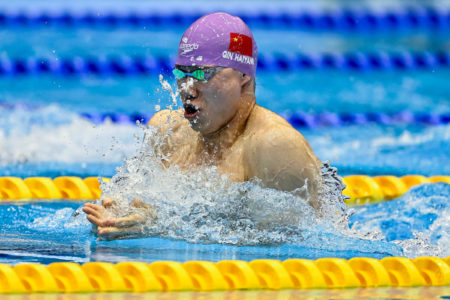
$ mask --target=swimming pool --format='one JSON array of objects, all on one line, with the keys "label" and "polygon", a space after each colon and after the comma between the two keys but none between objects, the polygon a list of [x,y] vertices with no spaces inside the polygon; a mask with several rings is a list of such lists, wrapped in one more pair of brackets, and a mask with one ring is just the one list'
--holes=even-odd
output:
[{"label": "swimming pool", "polygon": [[[205,216],[208,225],[217,227],[212,236],[205,233],[205,225],[182,220],[187,227],[181,233],[174,230],[160,236],[143,239],[112,241],[96,241],[90,226],[78,209],[83,202],[65,200],[57,201],[1,202],[0,207],[0,263],[15,264],[22,262],[50,263],[55,262],[83,262],[97,261],[116,262],[128,260],[148,262],[163,260],[183,261],[196,260],[218,261],[232,259],[251,260],[260,258],[273,259],[338,257],[347,259],[360,256],[378,258],[397,256],[415,257],[422,256],[449,256],[449,209],[450,185],[443,183],[420,185],[399,199],[355,208],[349,219],[350,230],[338,233],[331,227],[295,232],[299,227],[282,226],[256,233],[243,242],[230,239],[223,243],[225,236],[234,236],[226,222]],[[144,129],[132,124],[121,124],[107,120],[95,125],[81,114],[122,113],[128,115],[138,113],[153,114],[157,109],[172,105],[168,92],[163,90],[157,74],[98,75],[90,73],[73,76],[57,72],[40,75],[34,73],[8,74],[2,72],[0,83],[0,176],[16,176],[24,178],[34,176],[113,176],[125,158],[131,158],[141,147]],[[352,113],[370,114],[407,112],[417,114],[449,116],[450,111],[449,88],[447,84],[450,69],[442,66],[433,68],[394,68],[382,70],[334,69],[264,70],[257,74],[257,99],[259,104],[285,116],[301,112],[311,116],[329,112],[340,115]],[[419,174],[427,176],[450,174],[450,126],[448,122],[431,126],[412,122],[385,123],[376,121],[371,123],[332,126],[298,127],[308,140],[319,158],[337,167],[340,175],[366,174],[371,176],[389,174],[400,176],[407,174]],[[11,58],[23,59],[44,57],[54,61],[76,57],[141,56],[173,54],[184,26],[159,26],[149,28],[123,27],[116,28],[81,26],[58,27],[6,26],[0,27],[2,65]],[[378,32],[356,31],[334,32],[263,26],[255,26],[254,33],[261,54],[268,56],[277,52],[288,54],[304,53],[312,57],[319,53],[368,53],[375,50],[409,52],[449,51],[446,30],[391,31]],[[213,214],[221,211],[198,206],[197,214]],[[246,231],[238,227],[234,237],[241,239]],[[271,202],[264,209],[269,210],[280,207]],[[164,78],[173,84],[173,78],[163,72]],[[176,191],[175,182],[164,186]],[[260,246],[248,242],[260,238]],[[82,9],[74,5],[74,11]],[[111,2],[113,9],[118,4]]]}]

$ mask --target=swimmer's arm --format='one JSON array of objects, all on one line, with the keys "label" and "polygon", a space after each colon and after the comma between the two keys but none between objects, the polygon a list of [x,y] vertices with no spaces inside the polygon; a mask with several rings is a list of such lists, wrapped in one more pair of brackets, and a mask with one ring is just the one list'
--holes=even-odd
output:
[{"label": "swimmer's arm", "polygon": [[158,127],[168,121],[167,120],[167,119],[170,113],[170,111],[166,109],[167,110],[162,110],[154,114],[148,123],[148,126],[157,127]]},{"label": "swimmer's arm", "polygon": [[[269,134],[254,139],[250,144],[251,145],[246,152],[247,174],[247,178],[258,178],[262,180],[264,186],[284,191],[293,191],[302,187],[307,183],[309,203],[316,209],[320,207],[317,194],[318,190],[318,184],[320,180],[320,172],[319,161],[307,143],[303,138],[289,132],[282,134],[278,133],[267,133]],[[300,190],[296,190],[301,197],[305,197],[305,193]]]},{"label": "swimmer's arm", "polygon": [[147,222],[156,219],[156,216],[151,206],[138,199],[133,200],[130,204],[134,211],[127,216],[114,219],[106,218],[105,215],[105,210],[118,204],[111,198],[106,196],[103,200],[102,205],[91,203],[85,203],[83,209],[87,216],[88,221],[92,223],[96,228],[98,239],[105,240],[140,238],[148,236],[145,226]]},{"label": "swimmer's arm", "polygon": [[[158,143],[153,144],[155,146],[154,150],[157,156],[163,157],[167,157],[168,152],[173,154],[174,150],[172,146],[176,140],[175,136],[179,135],[168,134],[169,130],[173,133],[177,132],[182,124],[188,121],[183,118],[183,114],[180,110],[176,111],[166,109],[158,112],[152,117],[148,123],[148,127],[152,127],[156,128],[156,135],[160,137]],[[163,158],[162,162],[167,168],[171,163]]]},{"label": "swimmer's arm", "polygon": [[148,126],[150,126],[158,128],[160,128],[163,134],[169,127],[173,127],[175,123],[179,123],[177,122],[183,120],[183,112],[180,110],[170,110],[166,109],[158,112],[154,115],[152,117],[148,122]]}]

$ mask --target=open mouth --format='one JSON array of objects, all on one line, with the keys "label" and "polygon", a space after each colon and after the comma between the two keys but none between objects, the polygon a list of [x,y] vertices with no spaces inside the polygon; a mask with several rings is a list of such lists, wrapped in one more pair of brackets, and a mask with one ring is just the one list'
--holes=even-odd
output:
[{"label": "open mouth", "polygon": [[185,114],[184,112],[184,117],[187,118],[193,118],[197,116],[200,110],[200,108],[199,107],[192,104],[184,104]]}]

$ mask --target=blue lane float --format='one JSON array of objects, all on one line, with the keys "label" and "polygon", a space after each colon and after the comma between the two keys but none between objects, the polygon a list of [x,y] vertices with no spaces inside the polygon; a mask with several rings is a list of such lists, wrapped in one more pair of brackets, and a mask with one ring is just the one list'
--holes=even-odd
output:
[{"label": "blue lane float", "polygon": [[[309,128],[324,127],[330,127],[350,125],[378,124],[385,125],[411,125],[430,126],[445,125],[450,124],[450,111],[446,112],[419,112],[406,111],[388,112],[332,112],[310,113],[299,111],[285,111],[278,113],[286,120],[295,127]],[[129,113],[108,112],[104,113],[86,112],[80,112],[79,116],[96,124],[100,124],[106,122],[111,122],[117,124],[134,124],[138,123],[145,124],[150,120],[153,114],[137,112]],[[34,111],[39,110],[40,106],[36,104],[0,102],[0,110],[11,111],[19,110]]]},{"label": "blue lane float", "polygon": [[[263,11],[252,13],[244,11],[235,13],[251,26],[272,27],[288,27],[309,30],[354,31],[379,31],[427,29],[432,30],[440,29],[447,30],[450,26],[450,11],[442,8],[430,6],[415,7],[400,7],[396,9],[378,10],[372,10],[367,8],[355,9],[348,8],[318,11],[309,11],[300,9],[289,11]],[[151,11],[145,12],[106,13],[88,12],[81,13],[69,12],[29,12],[23,11],[14,13],[10,12],[0,12],[0,27],[7,27],[98,27],[115,28],[120,27],[145,28],[159,26],[187,26],[208,11],[202,11],[185,13],[177,12],[172,13]]]},{"label": "blue lane float", "polygon": [[[373,52],[365,53],[358,52],[341,54],[337,53],[312,54],[298,53],[263,53],[258,56],[258,71],[290,71],[327,70],[364,72],[371,71],[386,71],[393,70],[397,71],[414,70],[434,70],[438,68],[448,68],[450,64],[450,52],[380,52]],[[58,57],[46,58],[31,57],[25,58],[16,58],[0,57],[0,76],[30,76],[47,74],[57,76],[80,76],[84,75],[103,76],[121,76],[152,75],[161,73],[168,74],[175,63],[175,56],[133,56],[121,55],[117,56]]]},{"label": "blue lane float", "polygon": [[[450,124],[450,112],[441,114],[436,113],[414,112],[402,111],[404,112],[393,113],[389,114],[385,113],[377,113],[373,112],[367,113],[339,113],[325,112],[318,114],[310,114],[302,112],[289,112],[281,114],[290,124],[297,128],[308,128],[312,129],[320,127],[331,127],[353,125],[375,124],[390,125],[404,124],[408,125],[433,126]],[[83,113],[80,115],[94,123],[99,124],[107,121],[118,124],[134,124],[138,122],[145,125],[150,119],[152,115],[139,113],[128,114],[112,113],[97,114],[93,113]]]}]

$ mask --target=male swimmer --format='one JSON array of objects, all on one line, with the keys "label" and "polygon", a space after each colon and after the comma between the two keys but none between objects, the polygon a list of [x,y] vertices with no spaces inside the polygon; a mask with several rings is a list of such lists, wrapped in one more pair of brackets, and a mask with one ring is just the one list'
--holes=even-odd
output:
[{"label": "male swimmer", "polygon": [[[252,34],[248,27],[240,18],[224,13],[213,13],[201,17],[186,30],[182,37],[179,45],[175,68],[173,72],[176,78],[184,110],[173,111],[167,110],[160,111],[150,120],[149,126],[158,127],[158,133],[163,135],[170,127],[172,131],[161,150],[169,159],[163,163],[167,166],[175,164],[181,168],[187,170],[203,166],[216,166],[219,172],[228,175],[232,181],[247,181],[257,178],[266,187],[286,191],[293,191],[308,200],[311,206],[318,210],[320,206],[318,191],[321,181],[321,163],[304,137],[280,116],[256,104],[255,91],[255,79],[257,60],[257,47]],[[96,226],[99,238],[110,239],[145,236],[142,225],[150,218],[157,218],[157,211],[153,212],[150,206],[136,199],[130,204],[137,213],[119,219],[108,219],[104,211],[115,204],[114,200],[104,196],[102,205],[86,203],[83,208],[88,220]]]}]

